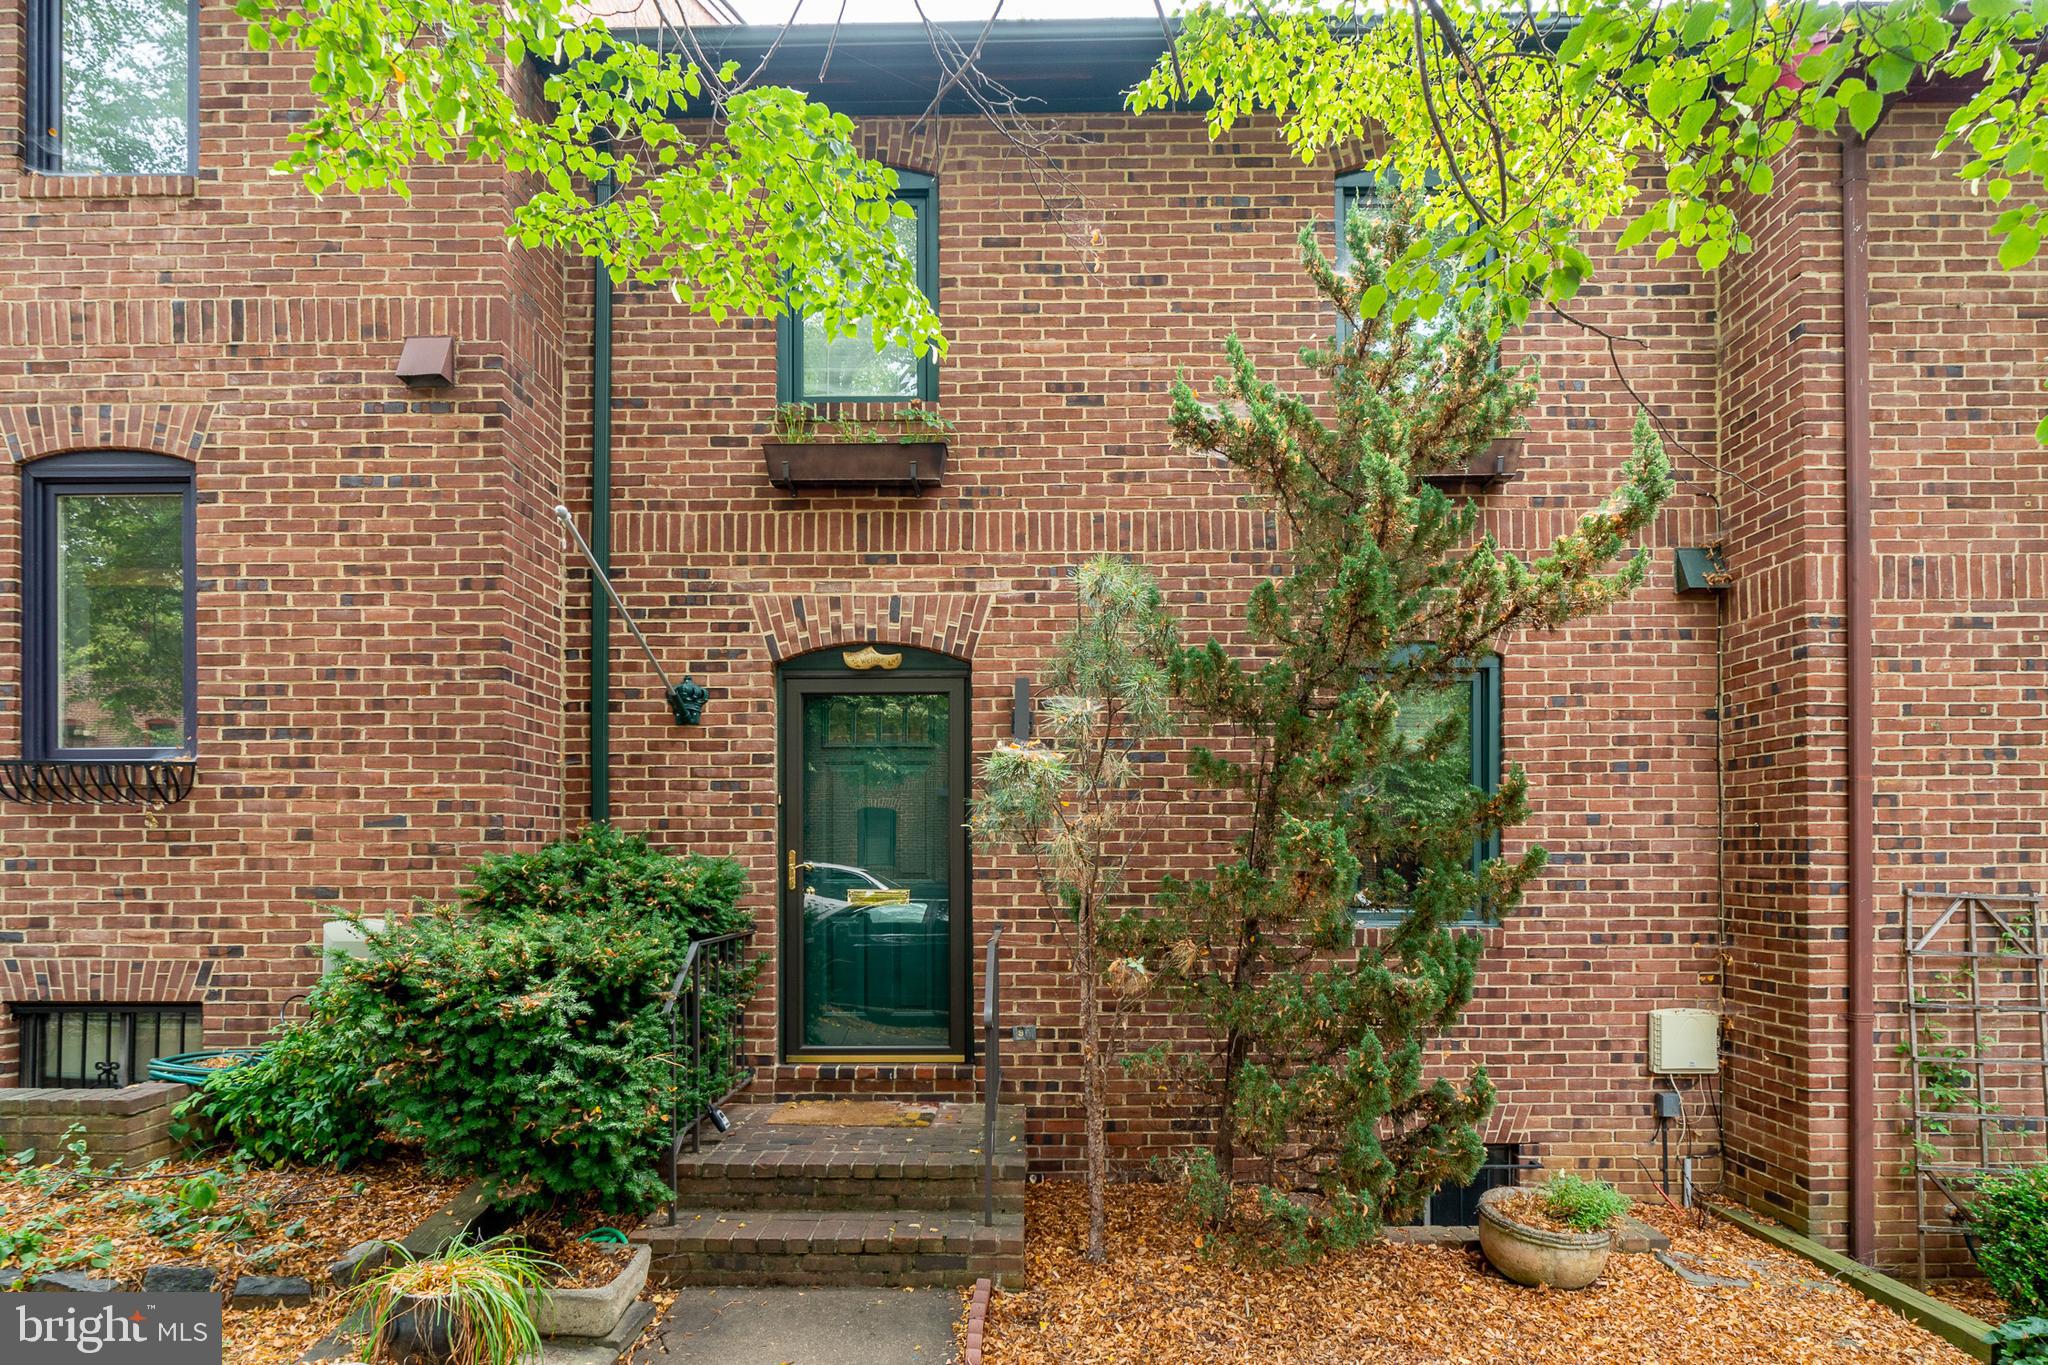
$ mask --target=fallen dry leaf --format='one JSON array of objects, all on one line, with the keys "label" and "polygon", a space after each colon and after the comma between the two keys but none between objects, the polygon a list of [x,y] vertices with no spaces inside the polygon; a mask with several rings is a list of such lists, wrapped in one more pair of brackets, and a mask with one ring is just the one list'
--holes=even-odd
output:
[{"label": "fallen dry leaf", "polygon": [[1196,1365],[1349,1365],[1439,1362],[1461,1365],[1581,1365],[1594,1361],[1638,1361],[1669,1365],[1750,1365],[1754,1362],[1968,1364],[1968,1357],[1790,1255],[1718,1221],[1700,1227],[1688,1216],[1645,1206],[1638,1215],[1664,1230],[1692,1266],[1747,1281],[1743,1288],[1695,1289],[1648,1255],[1614,1255],[1602,1280],[1576,1294],[1524,1289],[1497,1276],[1474,1248],[1381,1243],[1304,1267],[1264,1268],[1201,1253],[1196,1232],[1168,1216],[1170,1192],[1154,1185],[1113,1188],[1108,1201],[1108,1260],[1098,1267],[1084,1261],[1086,1198],[1080,1185],[1062,1182],[1031,1187],[1027,1197],[1027,1290],[993,1296],[984,1343],[986,1365]]}]

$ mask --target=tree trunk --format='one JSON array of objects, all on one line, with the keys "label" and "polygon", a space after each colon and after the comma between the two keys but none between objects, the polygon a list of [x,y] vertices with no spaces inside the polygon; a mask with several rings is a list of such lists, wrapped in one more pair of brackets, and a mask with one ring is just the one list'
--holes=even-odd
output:
[{"label": "tree trunk", "polygon": [[1106,1180],[1106,1099],[1102,1061],[1103,1046],[1100,1011],[1098,956],[1092,907],[1083,905],[1077,919],[1077,950],[1081,981],[1082,1067],[1086,1176],[1089,1206],[1088,1261],[1098,1263],[1105,1259],[1104,1208]]}]

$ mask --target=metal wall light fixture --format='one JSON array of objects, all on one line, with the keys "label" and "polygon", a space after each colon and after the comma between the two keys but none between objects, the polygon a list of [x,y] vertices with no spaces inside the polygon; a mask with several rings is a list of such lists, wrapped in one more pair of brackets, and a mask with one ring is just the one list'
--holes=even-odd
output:
[{"label": "metal wall light fixture", "polygon": [[1030,740],[1033,728],[1030,678],[1020,675],[1014,681],[1012,727],[1013,739],[1019,742]]},{"label": "metal wall light fixture", "polygon": [[554,512],[590,567],[594,580],[601,588],[642,649],[663,686],[665,698],[678,724],[692,725],[701,723],[702,713],[709,698],[708,690],[686,674],[680,683],[673,682],[661,665],[640,627],[619,596],[608,576],[600,567],[586,540],[578,529],[571,514],[564,505],[556,505]]}]

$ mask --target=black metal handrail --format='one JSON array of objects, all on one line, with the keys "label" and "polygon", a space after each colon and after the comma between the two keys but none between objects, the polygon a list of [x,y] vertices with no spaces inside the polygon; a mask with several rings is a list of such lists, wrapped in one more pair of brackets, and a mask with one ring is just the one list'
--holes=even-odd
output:
[{"label": "black metal handrail", "polygon": [[32,760],[0,759],[0,800],[18,803],[76,803],[154,806],[182,802],[192,791],[196,778],[195,760]]},{"label": "black metal handrail", "polygon": [[[731,989],[733,1014],[722,1038],[712,1039],[726,1054],[716,1059],[705,1057],[704,1016],[708,994],[737,981],[746,973],[746,952],[754,933],[752,929],[693,941],[663,1001],[662,1012],[667,1022],[671,1071],[670,1129],[666,1172],[670,1189],[669,1222],[675,1224],[679,1197],[679,1158],[686,1139],[693,1152],[701,1150],[701,1126],[708,1120],[723,1130],[726,1125],[721,1106],[752,1082],[753,1070],[746,1060],[738,1014],[745,1003],[738,988]],[[707,1093],[686,1102],[686,1094],[699,1074],[720,1074],[703,1070],[715,1060],[731,1082],[715,1095]]]},{"label": "black metal handrail", "polygon": [[984,1076],[984,1226],[994,1226],[994,1173],[996,1158],[997,1110],[1000,1090],[1001,1055],[1000,1048],[1000,978],[998,968],[998,950],[1004,927],[999,921],[992,926],[987,948],[983,982]]}]

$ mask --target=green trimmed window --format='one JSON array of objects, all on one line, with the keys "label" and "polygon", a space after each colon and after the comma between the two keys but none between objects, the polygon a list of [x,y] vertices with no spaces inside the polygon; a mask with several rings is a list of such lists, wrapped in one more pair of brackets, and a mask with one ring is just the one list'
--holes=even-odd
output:
[{"label": "green trimmed window", "polygon": [[[786,313],[778,322],[778,404],[935,401],[937,397],[937,364],[930,352],[918,357],[908,345],[894,344],[877,350],[871,325],[864,324],[850,335],[830,336],[819,320]],[[914,217],[895,216],[891,222],[900,249],[915,260],[916,280],[935,310],[938,305],[936,184],[930,176],[899,170],[896,199],[912,208]]]},{"label": "green trimmed window", "polygon": [[[1351,250],[1346,226],[1354,214],[1371,215],[1385,214],[1398,187],[1394,181],[1381,182],[1372,172],[1360,170],[1337,177],[1336,262],[1340,274],[1348,270],[1351,263]],[[1458,318],[1456,304],[1448,301],[1434,319],[1436,330],[1448,332],[1456,325]],[[1425,194],[1434,189],[1436,183],[1433,175],[1425,184]],[[1349,329],[1340,319],[1340,338]]]},{"label": "green trimmed window", "polygon": [[[1457,683],[1420,691],[1401,701],[1395,728],[1405,737],[1419,740],[1451,713],[1463,720],[1464,742],[1448,746],[1436,759],[1387,775],[1387,798],[1420,811],[1435,803],[1461,799],[1470,787],[1489,793],[1499,790],[1502,768],[1501,672],[1499,659],[1490,659],[1470,669]],[[1498,837],[1475,841],[1471,857],[1474,871],[1487,859],[1499,855]],[[1400,912],[1361,906],[1357,914],[1362,923],[1383,923],[1398,918]],[[1398,869],[1412,876],[1413,869]]]}]

